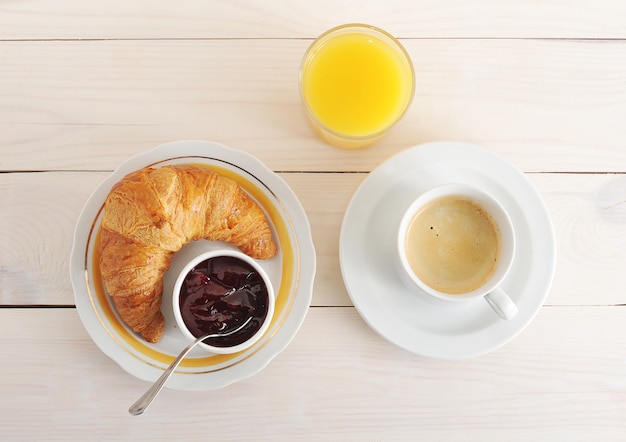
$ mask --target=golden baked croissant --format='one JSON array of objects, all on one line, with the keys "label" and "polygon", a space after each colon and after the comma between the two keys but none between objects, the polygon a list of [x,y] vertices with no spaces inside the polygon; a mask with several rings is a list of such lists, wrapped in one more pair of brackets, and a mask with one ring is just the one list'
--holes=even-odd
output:
[{"label": "golden baked croissant", "polygon": [[165,320],[160,310],[163,290],[162,280],[174,254],[192,240],[204,239],[230,242],[255,259],[269,259],[277,253],[276,246],[272,240],[270,228],[262,210],[233,180],[202,167],[190,166],[164,166],[159,168],[145,168],[127,175],[113,187],[105,202],[101,227],[100,250],[100,269],[105,286],[124,322],[150,342],[157,342],[163,335]]}]

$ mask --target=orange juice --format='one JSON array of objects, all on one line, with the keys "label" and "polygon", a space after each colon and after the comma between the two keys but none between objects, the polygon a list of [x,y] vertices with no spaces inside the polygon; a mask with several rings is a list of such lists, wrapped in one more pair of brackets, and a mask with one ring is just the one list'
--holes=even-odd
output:
[{"label": "orange juice", "polygon": [[325,140],[340,147],[360,147],[376,141],[402,116],[412,100],[414,76],[410,58],[397,40],[379,29],[364,25],[348,25],[333,29],[319,37],[308,50],[301,69],[301,94],[311,120]]}]

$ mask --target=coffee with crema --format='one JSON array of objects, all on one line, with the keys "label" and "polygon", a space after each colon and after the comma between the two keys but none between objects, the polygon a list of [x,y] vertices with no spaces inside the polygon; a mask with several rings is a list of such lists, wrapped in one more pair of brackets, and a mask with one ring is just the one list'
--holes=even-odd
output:
[{"label": "coffee with crema", "polygon": [[496,270],[500,253],[500,233],[496,222],[486,209],[478,203],[464,196],[449,195],[437,198],[429,202],[414,215],[408,226],[405,244],[407,259],[415,275],[431,288],[447,294],[459,294],[471,292],[486,283]]}]

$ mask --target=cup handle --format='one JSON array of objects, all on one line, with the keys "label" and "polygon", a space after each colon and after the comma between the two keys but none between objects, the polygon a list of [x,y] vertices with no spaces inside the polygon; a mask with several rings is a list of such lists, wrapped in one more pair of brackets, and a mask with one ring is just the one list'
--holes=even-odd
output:
[{"label": "cup handle", "polygon": [[495,312],[503,319],[508,320],[513,319],[517,315],[518,311],[517,307],[510,298],[503,290],[499,288],[495,288],[493,291],[485,295],[485,299]]}]

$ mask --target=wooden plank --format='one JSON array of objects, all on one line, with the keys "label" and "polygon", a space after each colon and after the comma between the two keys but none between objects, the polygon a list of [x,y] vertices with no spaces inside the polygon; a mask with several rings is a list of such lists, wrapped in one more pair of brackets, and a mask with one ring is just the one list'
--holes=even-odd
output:
[{"label": "wooden plank", "polygon": [[278,171],[369,171],[395,153],[413,145],[434,140],[463,140],[482,145],[504,156],[526,172],[626,172],[626,150],[619,144],[626,134],[621,117],[626,111],[626,41],[494,40],[403,40],[415,63],[417,83],[415,101],[404,119],[377,146],[356,152],[333,148],[320,141],[309,127],[300,103],[297,82],[299,62],[309,42],[304,40],[275,40],[25,41],[0,42],[3,66],[0,72],[0,170],[88,170],[113,168],[131,156],[173,139],[209,139],[250,152]]},{"label": "wooden plank", "polygon": [[[604,305],[625,304],[623,289],[626,285],[626,275],[623,271],[623,264],[626,260],[626,236],[624,230],[626,223],[626,174],[526,174],[545,200],[554,226],[557,244],[557,267],[553,285],[546,302],[550,305]],[[350,305],[338,268],[338,245],[341,222],[350,197],[366,176],[362,174],[294,174],[283,174],[285,178],[301,199],[310,219],[319,262],[316,280],[315,305]]]},{"label": "wooden plank", "polygon": [[[44,173],[16,173],[0,174],[0,202],[3,212],[0,222],[2,245],[0,249],[0,305],[73,305],[73,298],[68,266],[74,227],[80,211],[91,192],[109,174],[105,172],[48,172]],[[626,256],[626,237],[623,232],[626,221],[626,174],[527,174],[545,200],[553,220],[557,237],[557,269],[553,286],[546,302],[550,305],[607,305],[624,304],[623,288],[626,284],[626,274],[622,271]],[[351,195],[366,176],[362,174],[301,174],[283,173],[283,177],[298,196],[310,220],[318,261],[313,302],[315,306],[352,306],[339,271],[338,245],[341,222]]]},{"label": "wooden plank", "polygon": [[91,1],[75,3],[70,0],[38,0],[26,2],[3,2],[0,8],[0,39],[73,39],[168,38],[312,38],[327,29],[342,23],[359,22],[370,23],[386,29],[393,34],[413,38],[437,37],[473,38],[477,37],[496,38],[625,38],[626,32],[622,19],[626,13],[624,3],[617,0],[606,0],[590,3],[583,0],[575,0],[565,3],[555,0],[536,2],[531,7],[513,0],[490,0],[468,3],[461,0],[447,0],[435,2],[425,0],[407,1],[366,2],[351,0],[339,2],[327,0],[317,1],[314,6],[307,2],[256,2],[252,0],[222,2],[218,1],[184,0],[176,2],[156,1],[149,2],[114,0],[99,3]]},{"label": "wooden plank", "polygon": [[546,302],[548,304],[615,305],[626,305],[624,290],[626,286],[626,276],[623,264],[626,260],[626,174],[585,175],[571,174],[530,174],[529,177],[545,198],[554,224],[557,243],[557,267],[553,286]]},{"label": "wooden plank", "polygon": [[7,439],[115,439],[158,438],[169,431],[181,439],[196,438],[205,421],[212,439],[381,439],[456,439],[461,432],[464,440],[621,440],[626,432],[626,385],[623,379],[626,307],[548,307],[543,309],[530,327],[509,344],[492,353],[469,361],[449,362],[425,359],[399,349],[371,331],[352,308],[311,308],[303,326],[289,347],[259,374],[218,391],[196,393],[164,390],[149,410],[141,418],[130,418],[126,410],[149,385],[127,374],[92,343],[73,309],[0,309],[0,319],[5,329],[17,332],[0,336],[3,351],[11,356],[0,365],[0,426]]},{"label": "wooden plank", "polygon": [[0,220],[0,227],[2,246],[0,250],[0,297],[2,305],[43,305],[74,304],[73,294],[69,277],[69,259],[73,238],[74,227],[79,214],[88,196],[105,175],[101,174],[53,172],[55,173],[18,173],[0,174],[0,205],[2,209]]}]

